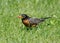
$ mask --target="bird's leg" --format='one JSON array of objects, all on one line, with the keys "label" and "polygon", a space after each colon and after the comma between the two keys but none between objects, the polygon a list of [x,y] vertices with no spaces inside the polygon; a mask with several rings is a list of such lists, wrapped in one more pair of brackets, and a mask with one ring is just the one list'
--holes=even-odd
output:
[{"label": "bird's leg", "polygon": [[26,27],[27,30],[32,30],[32,28],[30,27]]}]

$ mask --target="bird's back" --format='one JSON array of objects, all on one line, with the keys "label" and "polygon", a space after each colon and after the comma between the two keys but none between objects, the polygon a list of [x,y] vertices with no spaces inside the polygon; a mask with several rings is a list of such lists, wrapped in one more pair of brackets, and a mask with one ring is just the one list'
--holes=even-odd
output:
[{"label": "bird's back", "polygon": [[29,21],[32,25],[33,23],[37,24],[41,22],[46,21],[44,20],[52,17],[47,17],[45,18],[39,18],[41,19],[37,18],[29,18]]},{"label": "bird's back", "polygon": [[40,19],[36,18],[30,18],[29,21],[31,24],[35,24],[34,23],[38,24],[40,21]]}]

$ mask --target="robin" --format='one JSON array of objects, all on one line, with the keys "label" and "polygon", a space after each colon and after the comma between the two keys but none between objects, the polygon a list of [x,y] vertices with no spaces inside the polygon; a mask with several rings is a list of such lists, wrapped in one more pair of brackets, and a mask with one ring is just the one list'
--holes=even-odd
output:
[{"label": "robin", "polygon": [[51,17],[41,18],[37,19],[39,18],[35,18],[29,17],[29,16],[25,14],[21,14],[21,15],[17,17],[22,19],[22,23],[27,27],[34,27],[38,25],[40,23],[44,21],[49,18]]}]

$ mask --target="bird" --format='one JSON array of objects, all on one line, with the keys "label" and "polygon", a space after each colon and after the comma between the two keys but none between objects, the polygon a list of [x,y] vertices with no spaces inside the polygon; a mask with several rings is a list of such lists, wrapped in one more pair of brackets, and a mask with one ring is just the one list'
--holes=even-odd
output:
[{"label": "bird", "polygon": [[30,17],[26,14],[21,14],[17,17],[20,18],[21,18],[23,24],[27,27],[35,27],[40,23],[44,21],[49,18],[51,18],[51,17],[39,18]]}]

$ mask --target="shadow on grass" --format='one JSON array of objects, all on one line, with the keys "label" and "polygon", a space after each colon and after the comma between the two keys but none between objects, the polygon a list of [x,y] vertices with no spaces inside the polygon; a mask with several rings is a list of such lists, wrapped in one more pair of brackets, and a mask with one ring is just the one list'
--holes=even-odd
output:
[{"label": "shadow on grass", "polygon": [[37,27],[27,27],[23,26],[25,27],[21,28],[21,30],[32,31],[36,31],[41,28],[39,26]]}]

